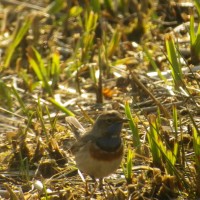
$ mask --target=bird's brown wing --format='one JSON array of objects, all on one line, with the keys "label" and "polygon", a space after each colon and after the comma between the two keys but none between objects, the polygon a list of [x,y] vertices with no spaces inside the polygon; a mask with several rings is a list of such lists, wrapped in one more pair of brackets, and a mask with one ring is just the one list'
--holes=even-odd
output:
[{"label": "bird's brown wing", "polygon": [[74,143],[71,148],[71,152],[74,154],[80,150],[86,145],[87,145],[87,143],[91,142],[95,139],[94,138],[91,134],[87,133]]}]

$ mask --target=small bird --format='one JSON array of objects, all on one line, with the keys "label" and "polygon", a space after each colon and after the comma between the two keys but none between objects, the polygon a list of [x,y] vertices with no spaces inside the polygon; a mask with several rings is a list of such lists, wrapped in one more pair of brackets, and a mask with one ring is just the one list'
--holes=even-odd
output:
[{"label": "small bird", "polygon": [[91,130],[85,133],[84,135],[80,136],[80,134],[84,129],[77,119],[73,117],[66,117],[66,120],[73,129],[75,133],[77,140],[73,146],[72,146],[71,150],[75,157],[76,164],[79,170],[91,176],[93,179],[98,178],[101,184],[103,178],[109,175],[115,171],[119,166],[123,157],[123,145],[120,134],[122,129],[122,124],[129,120],[122,118],[119,112],[113,110],[111,111],[106,111],[101,114],[96,120]]}]

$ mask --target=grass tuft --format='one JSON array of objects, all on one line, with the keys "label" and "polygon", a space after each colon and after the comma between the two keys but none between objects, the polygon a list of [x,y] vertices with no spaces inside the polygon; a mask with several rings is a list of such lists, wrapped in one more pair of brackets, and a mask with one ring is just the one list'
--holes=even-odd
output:
[{"label": "grass tuft", "polygon": [[167,52],[167,56],[170,63],[169,67],[171,70],[172,75],[175,87],[177,90],[180,86],[184,86],[183,82],[183,78],[182,67],[180,59],[181,57],[178,51],[177,52],[177,47],[175,45],[173,37],[171,35],[167,35],[165,39],[166,48]]},{"label": "grass tuft", "polygon": [[131,130],[132,134],[133,144],[134,147],[139,150],[140,148],[141,143],[140,141],[139,132],[137,124],[133,118],[130,110],[129,104],[127,101],[125,104],[125,112],[127,119],[128,117],[129,122],[129,126]]},{"label": "grass tuft", "polygon": [[197,196],[200,196],[200,136],[199,136],[197,131],[194,127],[193,129],[193,142],[194,154],[195,160],[196,176],[196,190]]},{"label": "grass tuft", "polygon": [[195,14],[191,13],[190,18],[190,26],[189,30],[190,38],[190,42],[191,58],[191,62],[194,64],[198,64],[200,60],[200,25],[198,22],[197,27],[196,29],[196,25],[194,21],[194,15]]},{"label": "grass tuft", "polygon": [[[20,23],[22,23],[23,22],[19,22],[18,26],[21,27],[18,30],[13,33],[12,37],[12,41],[8,48],[7,49],[5,54],[4,63],[3,69],[9,67],[12,60],[12,58],[15,52],[17,47],[20,43],[22,40],[26,35],[32,23],[33,18],[31,16],[27,16],[22,25]],[[0,71],[2,70],[1,68]]]},{"label": "grass tuft", "polygon": [[130,148],[128,148],[126,163],[125,165],[127,166],[123,167],[125,166],[122,166],[124,174],[125,174],[125,177],[128,184],[131,184],[132,182],[132,178],[133,174],[132,169],[133,163],[134,153],[132,149]]}]

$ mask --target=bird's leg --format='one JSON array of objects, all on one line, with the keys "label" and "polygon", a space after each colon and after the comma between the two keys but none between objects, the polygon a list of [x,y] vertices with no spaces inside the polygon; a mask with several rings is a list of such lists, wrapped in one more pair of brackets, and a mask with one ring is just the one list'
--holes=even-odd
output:
[{"label": "bird's leg", "polygon": [[103,190],[103,178],[100,178],[99,181],[99,189],[102,190]]},{"label": "bird's leg", "polygon": [[88,181],[86,179],[85,186],[85,195],[86,197],[89,196],[88,187]]},{"label": "bird's leg", "polygon": [[93,182],[95,183],[96,181],[95,177],[93,176],[89,176],[91,177]]},{"label": "bird's leg", "polygon": [[87,198],[90,194],[88,188],[88,180],[84,178],[84,177],[80,170],[78,170],[78,173],[81,178],[81,179],[85,184],[85,195]]},{"label": "bird's leg", "polygon": [[[103,188],[103,178],[99,178],[99,189],[102,190]],[[98,184],[98,183],[94,177],[92,175],[91,177],[92,179],[95,184],[94,187],[95,190],[96,188]]]},{"label": "bird's leg", "polygon": [[92,176],[91,175],[92,181],[93,183],[94,181],[94,186],[92,190],[90,187],[90,191],[91,191],[89,194],[88,187],[88,181],[86,181],[86,195],[92,197],[96,190],[98,185],[98,183],[94,177]]},{"label": "bird's leg", "polygon": [[85,196],[88,197],[88,196],[92,197],[92,196],[95,192],[98,184],[95,178],[94,177],[90,177],[92,178],[92,182],[94,182],[94,187],[91,186],[93,185],[91,185],[89,180],[86,179],[85,184]]},{"label": "bird's leg", "polygon": [[94,183],[94,191],[95,191],[98,185],[98,183],[93,175],[92,177],[91,175],[92,180]]}]

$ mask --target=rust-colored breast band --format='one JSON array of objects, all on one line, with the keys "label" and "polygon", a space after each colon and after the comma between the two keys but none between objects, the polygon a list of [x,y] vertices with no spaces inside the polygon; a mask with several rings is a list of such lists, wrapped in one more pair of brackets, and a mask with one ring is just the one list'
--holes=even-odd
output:
[{"label": "rust-colored breast band", "polygon": [[89,149],[91,156],[95,159],[105,161],[111,161],[116,159],[120,159],[118,158],[122,157],[123,153],[123,145],[122,145],[114,152],[107,152],[102,150],[97,146],[96,145],[91,143]]}]

